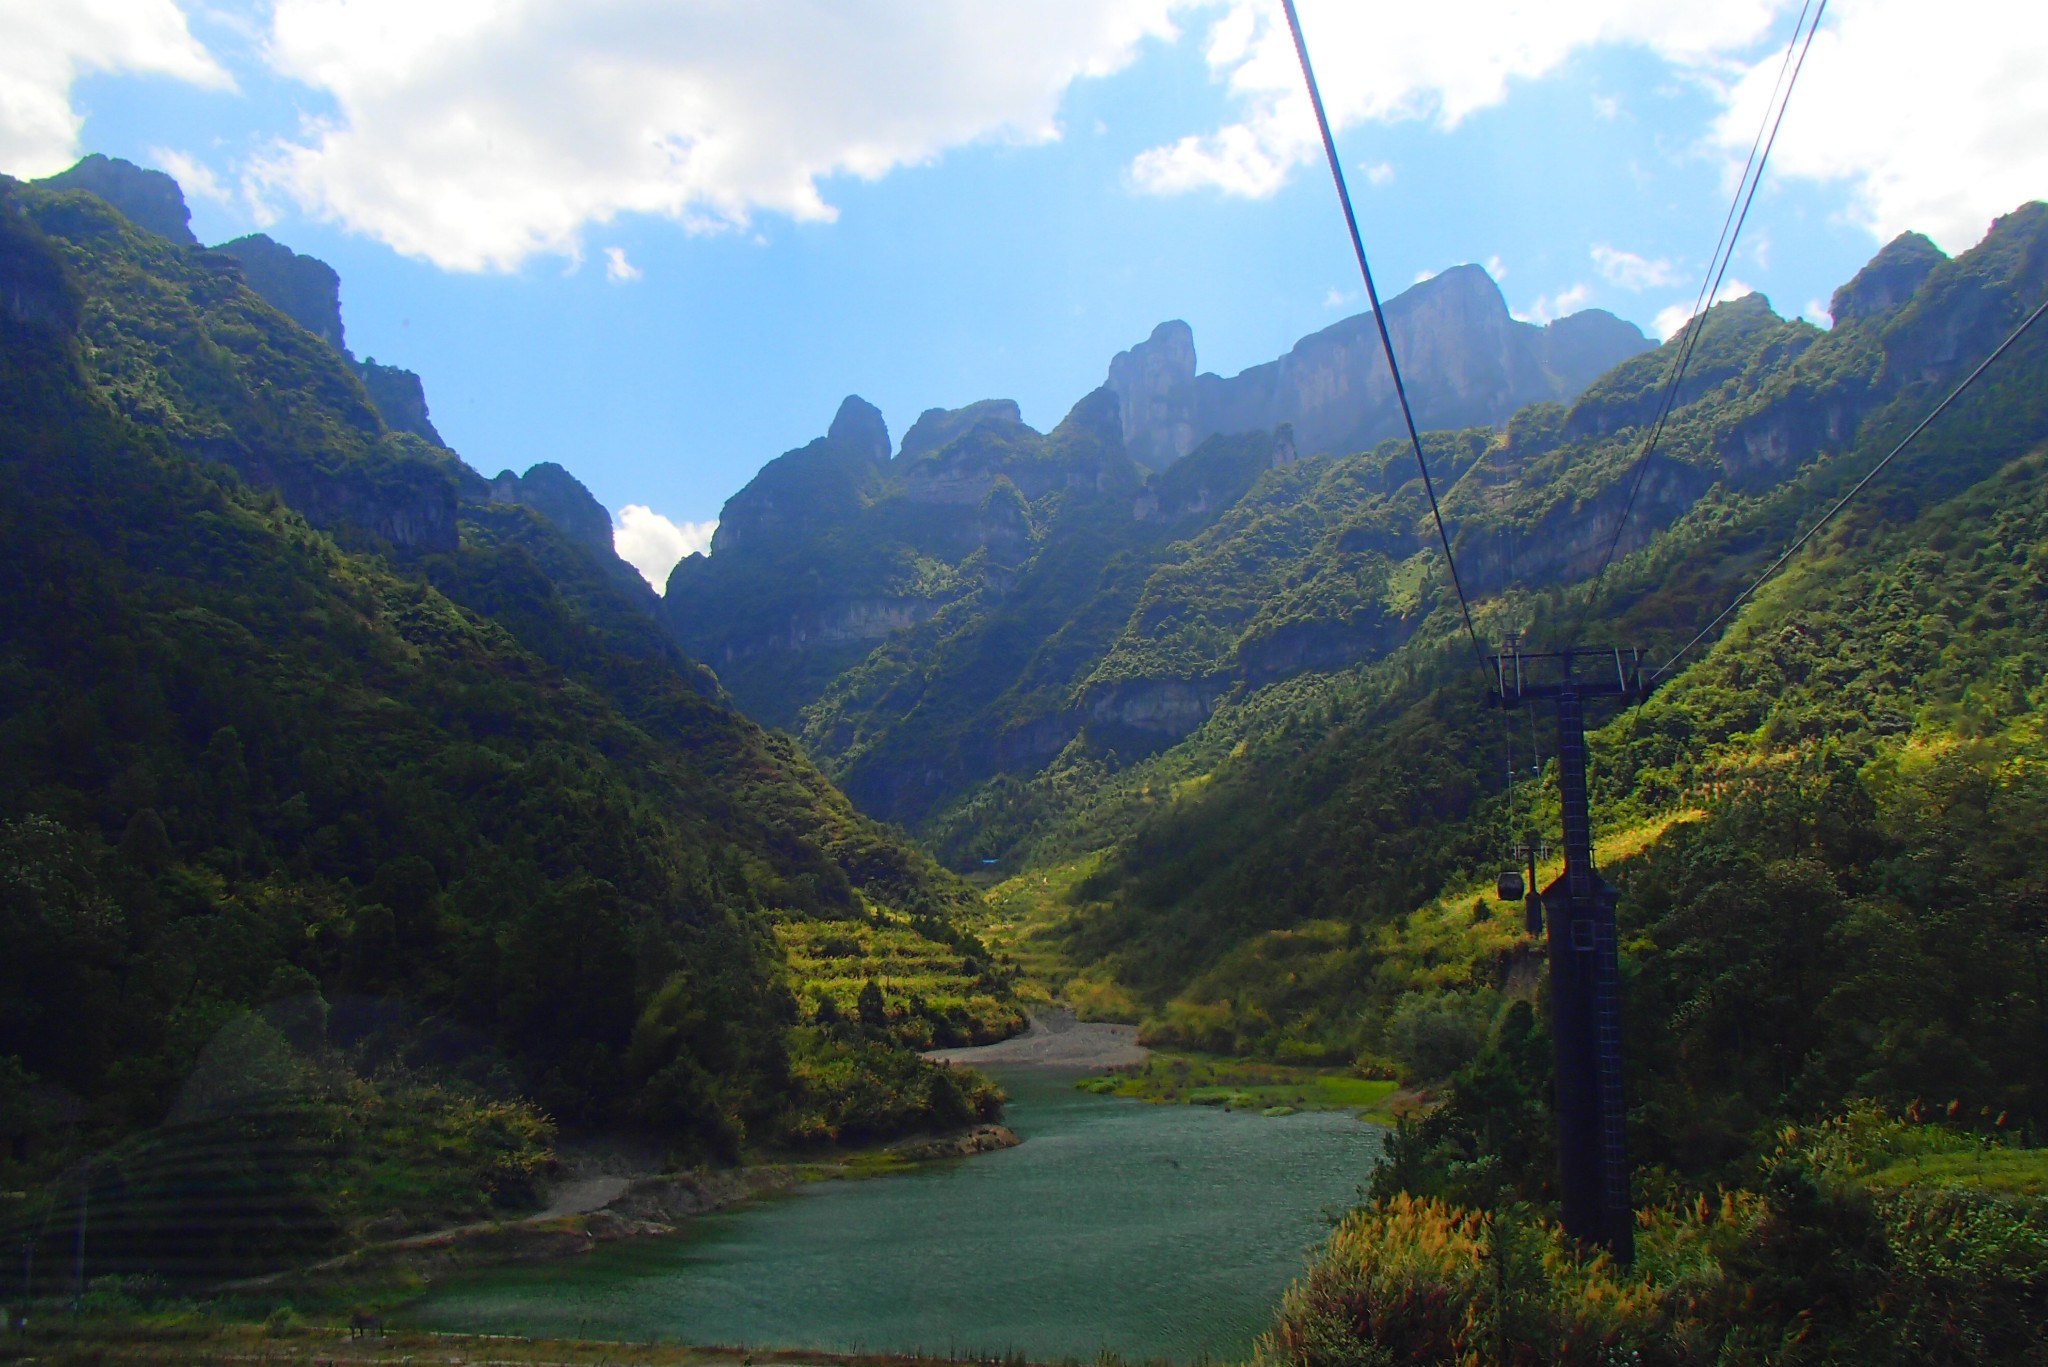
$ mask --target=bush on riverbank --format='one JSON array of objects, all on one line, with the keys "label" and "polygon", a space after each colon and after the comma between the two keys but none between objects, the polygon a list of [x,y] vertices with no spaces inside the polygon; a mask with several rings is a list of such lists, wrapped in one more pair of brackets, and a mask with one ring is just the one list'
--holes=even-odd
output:
[{"label": "bush on riverbank", "polygon": [[936,1064],[894,1048],[859,1028],[813,1026],[792,1030],[792,1074],[796,1095],[790,1107],[789,1137],[797,1142],[816,1144],[861,1144],[919,1132],[948,1130],[999,1118],[1005,1094],[994,1083],[973,1069]]},{"label": "bush on riverbank", "polygon": [[[1381,1196],[1340,1222],[1307,1276],[1292,1288],[1258,1353],[1259,1367],[1353,1367],[1405,1363],[1593,1364],[1911,1364],[2038,1360],[2048,1348],[2048,1203],[2041,1180],[2048,1153],[2006,1147],[1941,1125],[1914,1123],[1865,1106],[1811,1130],[1787,1129],[1759,1172],[1756,1189],[1672,1194],[1639,1211],[1635,1265],[1577,1252],[1555,1223],[1527,1205],[1485,1210],[1401,1191]],[[1953,1175],[1942,1181],[1901,1182],[1901,1166]]]}]

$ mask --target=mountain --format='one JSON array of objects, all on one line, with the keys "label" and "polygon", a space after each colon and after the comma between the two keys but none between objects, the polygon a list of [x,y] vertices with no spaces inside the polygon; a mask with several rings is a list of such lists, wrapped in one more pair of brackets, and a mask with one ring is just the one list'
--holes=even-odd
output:
[{"label": "mountain", "polygon": [[338,351],[347,354],[340,304],[340,277],[326,262],[296,252],[260,232],[219,244],[214,250],[239,262],[244,281],[255,294]]},{"label": "mountain", "polygon": [[[1096,870],[1075,893],[1063,932],[1070,954],[1130,990],[1162,1039],[1190,1030],[1210,1048],[1375,1051],[1395,983],[1374,984],[1380,933],[1446,890],[1473,886],[1519,825],[1554,807],[1554,776],[1507,795],[1498,776],[1549,746],[1542,727],[1508,733],[1482,706],[1485,692],[1435,553],[1417,533],[1416,490],[1376,491],[1371,455],[1325,461],[1315,485],[1289,490],[1275,471],[1189,548],[1205,583],[1307,584],[1344,566],[1346,537],[1359,547],[1337,613],[1405,605],[1406,636],[1376,658],[1264,688],[1238,686],[1185,741],[1119,771],[1077,754],[980,802],[983,841],[1034,868],[1077,858]],[[2048,205],[2009,214],[1970,253],[1916,269],[1920,283],[1882,310],[1845,309],[1831,332],[1777,317],[1756,296],[1718,306],[1704,319],[1698,388],[1673,417],[1615,565],[1594,595],[1590,580],[1629,488],[1648,409],[1635,397],[1669,355],[1625,363],[1568,408],[1524,414],[1501,435],[1471,434],[1470,460],[1443,459],[1445,500],[1484,642],[1517,631],[1538,650],[1576,639],[1675,650],[1899,438],[2048,291]],[[2029,539],[2048,421],[2048,336],[2033,336],[1876,485],[1824,548],[1744,613],[1738,629],[1595,743],[1604,821],[1657,831],[1731,792],[1861,773],[1881,807],[1885,767],[2011,726],[2031,736],[2036,569]],[[1838,299],[1867,296],[1907,252],[1927,265],[1921,239],[1888,248]],[[1328,519],[1281,536],[1280,517]]]},{"label": "mountain", "polygon": [[[1405,430],[1373,317],[1368,313],[1351,317],[1300,340],[1286,355],[1227,378],[1197,372],[1192,330],[1180,320],[1160,324],[1147,340],[1112,359],[1106,384],[1118,397],[1123,440],[1134,460],[1161,470],[1210,437],[1289,426],[1303,455],[1359,450]],[[1496,284],[1479,265],[1462,265],[1443,272],[1386,301],[1386,319],[1418,426],[1425,429],[1495,424],[1527,404],[1545,400],[1568,401],[1603,371],[1651,346],[1637,328],[1601,310],[1585,310],[1540,327],[1512,319]]]},{"label": "mountain", "polygon": [[67,170],[37,183],[51,190],[83,190],[91,192],[121,212],[131,223],[181,246],[199,246],[190,228],[190,212],[176,179],[163,172],[139,167],[125,160],[95,153],[87,156]]},{"label": "mountain", "polygon": [[[1490,711],[1449,605],[1378,665],[1300,681],[1218,719],[1183,747],[1118,775],[1071,811],[1066,869],[1039,866],[995,895],[1008,911],[1040,894],[1038,952],[1058,945],[1096,1000],[1145,1017],[1152,1040],[1289,1058],[1345,1059],[1426,1090],[1433,1104],[1397,1131],[1367,1195],[1286,1299],[1266,1361],[1562,1360],[1883,1362],[2034,1360],[2048,1337],[2040,1244],[2015,1235],[2048,1221],[2048,1087],[2035,1044],[2048,1012],[2040,916],[2048,771],[2041,643],[2048,626],[2048,338],[2036,328],[1937,419],[1696,656],[1675,660],[1655,693],[1590,736],[1597,858],[1617,890],[1628,1155],[1636,1166],[1634,1266],[1589,1257],[1559,1230],[1543,948],[1488,886],[1519,832],[1558,827],[1548,726]],[[1980,245],[1948,262],[1915,235],[1893,242],[1835,296],[1834,328],[1822,335],[1751,312],[1722,334],[1720,377],[1686,408],[1673,462],[1704,477],[1671,521],[1595,588],[1574,551],[1551,590],[1507,589],[1478,603],[1480,632],[1526,631],[1536,644],[1640,642],[1665,661],[1873,467],[2048,294],[2048,204],[2002,218]],[[1609,497],[1641,432],[1609,407],[1555,423],[1573,457],[1581,507]],[[1480,487],[1502,504],[1537,509],[1510,467]],[[1638,413],[1633,383],[1615,383],[1606,397]]]},{"label": "mountain", "polygon": [[[239,260],[142,229],[96,193],[1,182],[0,198],[0,587],[11,607],[0,660],[0,890],[0,1169],[9,1188],[36,1187],[26,1229],[70,1227],[49,1202],[82,1201],[78,1185],[38,1186],[92,1153],[97,1256],[129,1270],[212,1278],[345,1248],[396,1206],[405,1227],[520,1208],[555,1124],[638,1131],[677,1156],[705,1158],[961,1123],[995,1104],[984,1084],[922,1064],[910,1047],[993,1038],[1021,1024],[1006,979],[959,923],[966,890],[898,836],[862,817],[786,739],[756,727],[660,626],[644,583],[616,574],[601,511],[568,472],[549,464],[489,482],[446,449],[384,424],[345,354],[255,293]],[[255,1049],[285,1093],[196,1082],[222,1051]],[[269,1183],[264,1228],[217,1242],[253,1172]],[[445,1143],[401,1141],[382,1159],[319,1138],[390,1131],[445,1136]],[[387,1160],[397,1188],[351,1179],[349,1163]],[[483,1186],[459,1167],[488,1157],[508,1175]],[[443,1047],[460,1036],[482,1071],[461,1072]],[[405,1030],[422,1041],[402,1066],[388,1050]],[[173,1178],[178,1219],[149,1214]],[[209,1167],[176,1167],[203,1139]],[[881,1005],[856,1006],[871,978]]]},{"label": "mountain", "polygon": [[921,415],[894,458],[880,413],[856,396],[846,399],[824,437],[771,461],[723,510],[710,555],[688,556],[670,574],[663,614],[687,651],[711,664],[745,709],[772,724],[793,725],[800,709],[892,633],[924,621],[959,599],[1009,593],[1017,569],[1056,528],[1109,511],[1128,522],[1144,476],[1122,453],[1111,396],[1101,390],[1083,400],[1050,435],[1024,425],[1013,402],[995,401]]},{"label": "mountain", "polygon": [[[339,295],[340,279],[329,265],[257,233],[219,244],[212,251],[238,265],[243,282],[260,298],[333,348],[353,368],[381,422],[391,431],[411,433],[436,446],[445,445],[429,419],[422,382],[415,373],[369,360],[358,361],[345,345]],[[178,246],[199,246],[189,227],[190,214],[178,183],[165,173],[136,166],[124,160],[93,154],[63,173],[35,183],[46,189],[86,189],[119,211],[130,222]]]},{"label": "mountain", "polygon": [[[1385,434],[1389,396],[1369,314],[1305,339],[1288,356],[1228,381],[1197,373],[1187,327],[1169,323],[1111,364],[1109,383],[1081,401],[1051,434],[1036,433],[1007,399],[921,414],[893,456],[878,412],[849,397],[824,439],[774,460],[725,507],[710,554],[682,561],[668,583],[662,613],[687,651],[711,664],[742,707],[769,724],[792,728],[865,809],[938,835],[946,858],[962,865],[990,856],[987,841],[947,814],[993,780],[1037,773],[1071,745],[1133,759],[1171,744],[1198,726],[1230,692],[1383,652],[1405,636],[1404,614],[1361,603],[1331,618],[1302,607],[1333,592],[1336,577],[1286,588],[1216,568],[1216,596],[1188,604],[1178,587],[1213,524],[1237,516],[1232,510],[1263,479],[1297,499],[1316,477],[1296,463],[1339,442]],[[1390,327],[1412,351],[1409,382],[1426,418],[1494,423],[1532,400],[1579,392],[1597,373],[1648,345],[1632,327],[1601,313],[1583,313],[1542,328],[1514,321],[1486,273],[1472,266],[1447,272],[1389,303]],[[1394,492],[1405,455],[1381,451],[1370,478]],[[1487,438],[1468,435],[1455,440],[1468,463]],[[1406,545],[1411,527],[1374,533]]]}]

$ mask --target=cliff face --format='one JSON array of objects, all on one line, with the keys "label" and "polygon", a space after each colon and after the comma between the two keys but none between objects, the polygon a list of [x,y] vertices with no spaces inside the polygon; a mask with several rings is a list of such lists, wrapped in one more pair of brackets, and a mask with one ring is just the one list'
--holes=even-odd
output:
[{"label": "cliff face", "polygon": [[190,228],[190,212],[178,183],[164,172],[143,168],[124,160],[93,153],[65,171],[34,183],[50,190],[85,190],[98,196],[138,226],[183,247],[199,245]]},{"label": "cliff face", "polygon": [[346,351],[341,314],[339,276],[325,262],[298,253],[263,234],[254,234],[223,243],[213,249],[240,262],[244,280],[257,294],[302,327],[325,340],[338,351]]},{"label": "cliff face", "polygon": [[386,426],[394,431],[411,433],[436,446],[446,446],[430,419],[422,380],[416,373],[397,367],[382,365],[371,358],[353,364],[353,368]]},{"label": "cliff face", "polygon": [[552,521],[566,536],[594,554],[613,555],[611,517],[582,484],[557,463],[543,462],[530,467],[522,477],[505,470],[491,481],[489,497],[491,502],[520,504],[531,508]]},{"label": "cliff face", "polygon": [[357,362],[345,344],[338,275],[326,263],[295,251],[261,233],[222,243],[212,250],[239,262],[245,283],[259,296],[348,359],[385,426],[395,432],[409,432],[436,446],[446,446],[430,419],[421,377],[409,370],[377,363],[373,358]]},{"label": "cliff face", "polygon": [[1198,443],[1194,388],[1197,366],[1192,330],[1183,320],[1172,320],[1159,324],[1146,341],[1112,358],[1105,386],[1117,396],[1121,433],[1130,456],[1152,469],[1162,470],[1190,452]]},{"label": "cliff face", "polygon": [[1897,237],[1831,297],[1830,316],[1836,324],[1883,320],[1908,301],[1937,266],[1948,258],[1923,234],[1908,232]]},{"label": "cliff face", "polygon": [[[1400,649],[1450,594],[1426,503],[1405,437],[1340,456],[1304,457],[1285,429],[1209,438],[1149,477],[1112,518],[1105,502],[1093,520],[1034,516],[1030,556],[1006,573],[1001,592],[966,591],[823,685],[803,717],[805,738],[859,802],[926,833],[949,859],[1009,850],[1097,764],[1112,771],[1201,732],[1227,703],[1238,718],[1285,706],[1301,673],[1343,670]],[[1543,592],[1590,576],[1613,546],[1621,557],[1649,546],[1717,490],[1739,495],[1778,489],[1829,462],[1870,457],[2017,322],[2019,304],[2048,292],[2048,207],[2008,215],[1969,257],[1929,264],[1913,242],[1886,251],[1848,288],[1833,332],[1777,315],[1762,295],[1717,304],[1700,324],[1691,367],[1656,454],[1636,472],[1679,342],[1616,364],[1570,403],[1534,402],[1505,422],[1422,435],[1467,589],[1479,603],[1510,590]],[[1340,392],[1358,334],[1334,329],[1256,377],[1272,392]],[[1454,367],[1463,394],[1504,393],[1532,379],[1513,331],[1501,329],[1494,352],[1414,353]],[[1114,419],[1171,411],[1164,367],[1127,354],[1117,365]],[[1542,356],[1597,354],[1578,323],[1548,332]],[[1158,331],[1151,360],[1171,359],[1187,339],[1183,328]]]},{"label": "cliff face", "polygon": [[1013,400],[987,400],[955,410],[929,409],[913,424],[893,458],[880,412],[856,396],[845,399],[826,436],[771,461],[723,509],[711,556],[687,557],[671,575],[661,612],[686,650],[714,666],[741,705],[773,724],[795,726],[800,710],[879,642],[924,623],[970,595],[1000,596],[1015,589],[1018,569],[1064,518],[1111,508],[1125,521],[1142,476],[1122,451],[1115,396],[1105,389],[1086,395],[1050,434],[1026,426]]},{"label": "cliff face", "polygon": [[[1124,442],[1133,456],[1154,469],[1164,469],[1211,435],[1271,429],[1290,423],[1301,452],[1312,454],[1362,449],[1403,429],[1372,315],[1354,316],[1303,339],[1285,356],[1230,378],[1197,373],[1192,332],[1183,321],[1164,322],[1149,339],[1112,360],[1107,385],[1117,395]],[[1513,320],[1495,284],[1480,267],[1467,265],[1447,271],[1386,302],[1387,320],[1419,428],[1432,429],[1500,422],[1529,402],[1572,398],[1602,371],[1651,345],[1635,327],[1595,309],[1540,327]]]}]

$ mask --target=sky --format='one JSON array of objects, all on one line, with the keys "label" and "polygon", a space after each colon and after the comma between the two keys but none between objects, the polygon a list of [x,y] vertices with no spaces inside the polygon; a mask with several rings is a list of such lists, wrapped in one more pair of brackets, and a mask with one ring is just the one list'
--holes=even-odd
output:
[{"label": "sky", "polygon": [[[1110,358],[1171,317],[1191,323],[1202,368],[1232,375],[1365,306],[1279,0],[140,0],[0,0],[0,172],[46,176],[95,151],[168,170],[182,182],[202,242],[262,231],[337,268],[354,353],[418,371],[442,437],[484,474],[557,460],[613,511],[621,551],[657,584],[676,557],[707,542],[721,506],[765,461],[822,433],[846,394],[876,403],[898,438],[922,410],[1005,396],[1043,430],[1103,379]],[[1517,315],[1536,322],[1598,306],[1665,336],[1688,314],[1800,11],[1798,0],[1439,0],[1429,6],[1298,0],[1304,27],[1383,296],[1456,263],[1485,264]],[[1722,292],[1764,291],[1780,312],[1825,324],[1827,300],[1886,240],[1918,229],[1951,254],[1971,246],[1997,215],[2048,193],[2048,14],[2036,0],[1833,0],[1824,16]]]}]

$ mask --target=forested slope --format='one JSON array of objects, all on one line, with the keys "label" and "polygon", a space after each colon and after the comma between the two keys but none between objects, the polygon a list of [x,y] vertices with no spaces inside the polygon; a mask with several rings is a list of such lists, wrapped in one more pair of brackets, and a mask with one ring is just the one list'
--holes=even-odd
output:
[{"label": "forested slope", "polygon": [[[1244,936],[1314,920],[1367,926],[1410,910],[1443,887],[1479,875],[1529,819],[1527,783],[1516,814],[1505,808],[1502,720],[1482,707],[1485,690],[1438,573],[1411,597],[1416,636],[1375,663],[1235,694],[1204,728],[1170,751],[1121,771],[1081,764],[1014,788],[996,813],[1039,865],[1107,849],[1072,931],[1076,951],[1114,966],[1118,977],[1159,1003],[1231,952]],[[1527,412],[1462,465],[1439,437],[1447,516],[1467,549],[1511,539],[1553,546],[1549,559],[1521,550],[1514,584],[1487,593],[1484,556],[1468,554],[1483,641],[1514,631],[1551,645],[1585,618],[1580,639],[1674,650],[1763,565],[2002,337],[2048,280],[2048,213],[2036,205],[2006,218],[1981,247],[1924,275],[1911,297],[1865,317],[1846,299],[1833,332],[1776,320],[1758,299],[1719,306],[1707,319],[1699,391],[1674,417],[1664,449],[1673,467],[1695,471],[1690,499],[1657,503],[1655,468],[1589,618],[1584,584],[1610,533],[1641,432],[1625,425],[1593,437],[1616,396],[1650,387],[1640,370],[1659,354],[1625,363],[1569,410]],[[1856,514],[1910,522],[2048,436],[2038,340],[2028,340],[1896,470]],[[1602,769],[1602,792],[1645,813],[1674,805],[1716,769],[1722,735],[1693,733],[1668,740],[1650,768]],[[1415,485],[1345,501],[1351,528],[1411,529],[1419,510]],[[1190,564],[1249,540],[1232,526],[1276,484],[1270,475],[1221,523],[1185,548]],[[1592,530],[1563,549],[1524,531],[1570,511]],[[1323,488],[1349,467],[1355,481],[1393,454],[1383,452],[1329,462]],[[1312,581],[1322,549],[1280,557],[1298,579]],[[1509,750],[1526,772],[1532,744],[1523,720]],[[1841,713],[1864,715],[1865,697],[1838,694]],[[1777,478],[1767,481],[1752,448],[1769,449]],[[1742,690],[1752,707],[1768,705],[1769,691]],[[1984,639],[1950,626],[1943,639]],[[1632,725],[1659,715],[1654,701]]]},{"label": "forested slope", "polygon": [[[1064,955],[1096,1006],[1130,1011],[1155,1043],[1351,1066],[1404,1079],[1419,1098],[1369,1191],[1291,1293],[1261,1354],[1268,1363],[1475,1361],[1709,1363],[2036,1361],[2048,1347],[2048,926],[2040,912],[2048,850],[2048,335],[2037,328],[1703,649],[1675,664],[1653,696],[1593,735],[1597,859],[1619,890],[1629,1134],[1639,1218],[1633,1267],[1576,1248],[1558,1230],[1542,947],[1489,886],[1517,836],[1558,829],[1548,721],[1496,713],[1441,583],[1427,586],[1415,635],[1376,663],[1241,694],[1182,745],[1123,770],[1076,764],[1018,789],[1007,812],[1036,867],[995,895],[1001,907],[1037,902],[1035,949]],[[1888,451],[2048,293],[2048,206],[2028,205],[1951,263],[1908,238],[1836,295],[1836,327],[1824,334],[1744,301],[1709,322],[1700,373],[1644,486],[1653,514],[1598,590],[1590,583],[1650,405],[1656,356],[1623,364],[1570,409],[1531,410],[1448,480],[1483,640],[1639,644],[1661,659],[1686,641]]]},{"label": "forested slope", "polygon": [[[791,744],[740,716],[600,558],[528,507],[498,501],[450,452],[385,428],[344,357],[249,292],[232,261],[143,232],[92,194],[4,184],[0,204],[0,595],[11,606],[0,661],[0,935],[0,1100],[10,1186],[38,1179],[121,1136],[206,1120],[189,1079],[216,1039],[256,1032],[289,1056],[296,1118],[234,1150],[257,1169],[407,1097],[454,1137],[421,1153],[418,1187],[366,1192],[346,1181],[347,1154],[287,1165],[272,1227],[190,1264],[217,1272],[346,1238],[365,1201],[527,1201],[551,1124],[637,1129],[681,1157],[732,1158],[747,1148],[960,1122],[993,1101],[976,1083],[921,1064],[902,1042],[966,1041],[1011,1029],[1020,1018],[956,921],[965,890],[924,856],[858,814]],[[853,1015],[854,987],[791,971],[784,929],[817,921],[848,926],[856,985],[868,934],[921,943],[941,965],[908,996],[884,977],[884,1010]],[[465,1063],[362,1073],[368,1034],[464,1041]],[[450,1161],[503,1166],[503,1183],[431,1175]],[[132,1139],[106,1169],[152,1161]],[[372,1013],[323,1003],[383,1000]]]}]

